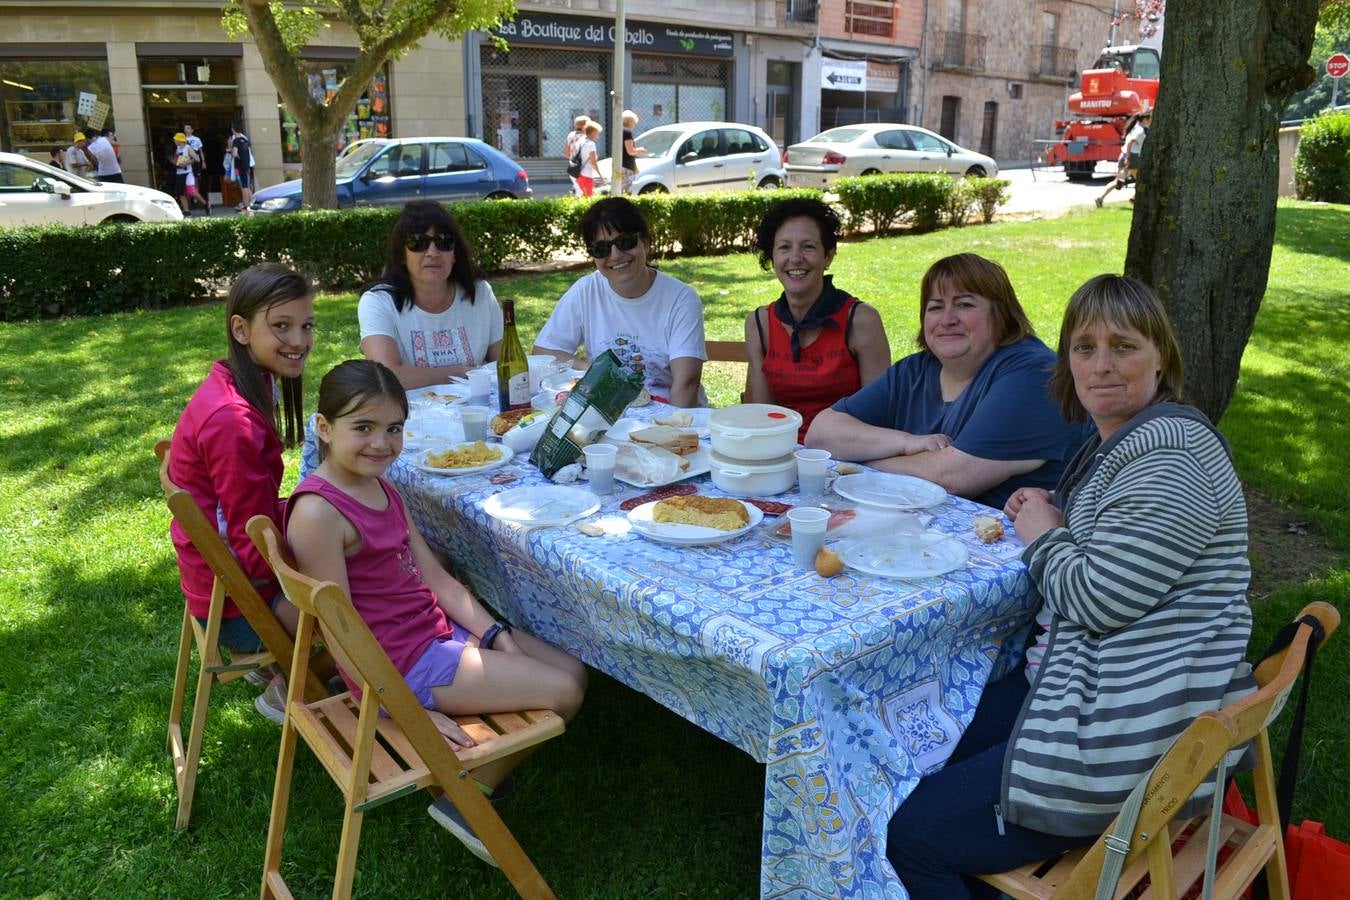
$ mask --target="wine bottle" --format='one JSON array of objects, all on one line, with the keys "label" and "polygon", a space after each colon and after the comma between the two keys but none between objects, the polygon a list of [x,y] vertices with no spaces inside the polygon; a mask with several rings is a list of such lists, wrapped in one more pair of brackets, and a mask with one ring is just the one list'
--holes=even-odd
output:
[{"label": "wine bottle", "polygon": [[530,403],[528,361],[521,344],[515,323],[514,300],[505,299],[501,301],[504,329],[497,365],[500,411],[505,413],[509,410],[528,407]]}]

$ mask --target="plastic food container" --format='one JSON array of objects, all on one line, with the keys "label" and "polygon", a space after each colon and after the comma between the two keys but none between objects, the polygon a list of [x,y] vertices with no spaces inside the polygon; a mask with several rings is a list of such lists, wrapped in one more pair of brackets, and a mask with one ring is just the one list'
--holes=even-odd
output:
[{"label": "plastic food container", "polygon": [[726,457],[714,451],[710,455],[710,472],[713,483],[724,492],[738,496],[772,496],[791,490],[797,479],[796,459],[790,454],[773,460],[750,462]]},{"label": "plastic food container", "polygon": [[792,453],[797,447],[797,432],[802,423],[802,416],[794,410],[770,404],[742,404],[715,410],[710,414],[708,422],[713,452],[733,460],[748,461],[777,460]]}]

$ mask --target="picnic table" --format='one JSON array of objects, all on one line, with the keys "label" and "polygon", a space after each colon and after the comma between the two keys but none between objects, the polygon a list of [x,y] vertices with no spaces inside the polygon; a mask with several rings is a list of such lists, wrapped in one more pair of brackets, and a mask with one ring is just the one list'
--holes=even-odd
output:
[{"label": "picnic table", "polygon": [[[485,500],[504,489],[548,482],[520,456],[493,473],[445,478],[414,468],[407,452],[387,473],[402,493],[418,528],[432,546],[448,555],[476,594],[508,618],[765,763],[760,886],[761,897],[905,897],[885,854],[887,822],[922,775],[944,763],[974,712],[984,683],[1016,659],[1037,599],[1013,532],[995,544],[983,544],[971,533],[971,519],[989,509],[954,496],[932,510],[928,529],[949,533],[969,546],[968,565],[941,577],[909,580],[875,578],[848,571],[829,579],[794,568],[789,542],[770,536],[771,519],[728,543],[672,547],[632,533],[588,536],[571,525],[527,528],[497,520],[484,511]],[[589,521],[620,519],[619,502],[646,489],[629,488],[607,497]],[[649,419],[669,408],[654,404],[629,415]],[[701,494],[723,495],[704,475],[696,480]],[[303,472],[315,466],[312,439],[307,441]],[[489,480],[497,472],[518,476],[507,486]],[[795,503],[794,492],[773,499]]]}]

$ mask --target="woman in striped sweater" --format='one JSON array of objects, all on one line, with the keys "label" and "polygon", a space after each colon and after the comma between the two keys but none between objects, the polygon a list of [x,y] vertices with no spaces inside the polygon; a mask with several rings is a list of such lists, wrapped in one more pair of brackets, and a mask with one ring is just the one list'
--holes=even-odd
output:
[{"label": "woman in striped sweater", "polygon": [[[1252,621],[1244,594],[1249,580],[1245,505],[1226,442],[1198,410],[1175,402],[1181,387],[1181,356],[1161,303],[1151,289],[1134,279],[1105,275],[1090,280],[1071,298],[1062,327],[1051,391],[1068,419],[1091,418],[1098,432],[1071,461],[1054,494],[1032,487],[1014,491],[1005,510],[1028,547],[1022,555],[1044,599],[1025,667],[986,687],[974,720],[943,770],[923,780],[890,822],[888,857],[914,900],[984,896],[989,889],[969,876],[1004,870],[1093,841],[1110,823],[1128,793],[1197,714],[1226,704],[1255,688],[1244,655]],[[1191,802],[1197,808],[1213,788],[1204,788]]]}]

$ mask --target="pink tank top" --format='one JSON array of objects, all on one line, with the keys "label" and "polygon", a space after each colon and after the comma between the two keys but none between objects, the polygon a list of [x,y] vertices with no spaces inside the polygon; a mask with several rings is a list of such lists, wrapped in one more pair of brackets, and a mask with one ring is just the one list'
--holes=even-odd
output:
[{"label": "pink tank top", "polygon": [[[404,504],[398,492],[383,479],[379,479],[389,503],[384,510],[371,509],[317,475],[310,475],[297,486],[286,509],[287,520],[295,507],[294,498],[309,492],[323,497],[354,525],[362,540],[361,548],[346,560],[350,597],[356,610],[400,673],[405,675],[434,639],[454,633],[452,627],[413,559]],[[344,672],[343,676],[354,690],[358,688]]]}]

